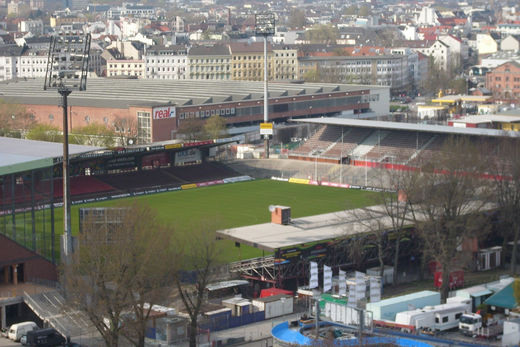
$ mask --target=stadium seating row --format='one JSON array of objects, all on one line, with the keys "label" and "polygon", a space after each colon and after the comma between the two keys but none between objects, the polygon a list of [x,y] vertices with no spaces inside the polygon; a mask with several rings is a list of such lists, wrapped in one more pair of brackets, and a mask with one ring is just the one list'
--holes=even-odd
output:
[{"label": "stadium seating row", "polygon": [[[218,163],[205,162],[197,165],[164,168],[151,170],[145,170],[116,174],[111,174],[92,176],[74,176],[70,178],[70,193],[73,198],[80,198],[96,196],[118,191],[127,192],[149,188],[178,186],[188,183],[198,183],[211,180],[221,179],[238,175],[235,171]],[[30,183],[15,184],[14,195],[9,182],[5,182],[0,188],[1,197],[0,204],[3,209],[9,209],[14,202],[17,207],[26,205],[32,202]],[[34,188],[34,201],[49,201],[51,196],[51,182],[48,178],[35,182]],[[55,178],[53,184],[53,199],[61,200],[63,193],[62,178]]]},{"label": "stadium seating row", "polygon": [[[316,155],[316,150],[319,150],[319,156],[323,158],[335,159],[340,160],[340,158],[351,157],[351,159],[365,159],[376,162],[393,162],[397,164],[407,164],[414,160],[418,160],[418,157],[425,158],[430,158],[437,150],[438,152],[446,139],[446,135],[423,132],[401,131],[385,131],[383,136],[374,143],[367,140],[379,130],[367,128],[347,127],[343,127],[331,125],[324,125],[307,141],[299,147],[289,153],[289,157],[296,157],[307,156],[312,157]],[[362,151],[364,153],[362,158],[356,158],[354,154],[361,145],[366,148]]]}]

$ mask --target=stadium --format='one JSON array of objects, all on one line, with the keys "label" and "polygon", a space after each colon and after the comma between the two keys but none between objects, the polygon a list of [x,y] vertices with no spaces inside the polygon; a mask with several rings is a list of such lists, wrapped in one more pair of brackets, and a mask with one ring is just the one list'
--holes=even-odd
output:
[{"label": "stadium", "polygon": [[[311,258],[337,269],[354,268],[348,256],[348,240],[342,233],[345,216],[338,221],[338,211],[373,204],[373,190],[381,189],[371,178],[376,174],[368,174],[369,169],[380,167],[393,170],[412,168],[422,158],[432,156],[451,137],[467,137],[474,141],[486,140],[491,144],[509,133],[487,129],[463,129],[450,127],[335,118],[308,118],[294,121],[318,125],[317,132],[300,146],[287,154],[288,159],[219,162],[215,156],[216,148],[235,143],[234,139],[212,140],[179,144],[168,142],[122,148],[106,149],[71,145],[70,174],[72,204],[79,206],[112,206],[122,199],[139,199],[156,208],[160,216],[182,221],[217,214],[227,222],[217,234],[228,245],[231,274],[251,280],[254,291],[271,286],[293,289],[308,282],[308,263]],[[0,231],[4,246],[18,251],[1,252],[2,283],[12,284],[42,280],[53,281],[57,279],[62,221],[61,145],[16,139],[0,138],[1,215]],[[408,225],[400,253],[406,259],[418,257],[413,225]],[[290,225],[270,220],[269,205],[290,206],[292,221]],[[374,250],[368,250],[365,267],[373,266],[376,262]],[[73,211],[73,233],[78,231],[78,213]],[[355,219],[351,220],[354,238],[358,233]],[[392,240],[392,231],[388,226],[387,244]],[[273,176],[276,180],[254,180]],[[7,311],[3,303],[3,318]]]}]

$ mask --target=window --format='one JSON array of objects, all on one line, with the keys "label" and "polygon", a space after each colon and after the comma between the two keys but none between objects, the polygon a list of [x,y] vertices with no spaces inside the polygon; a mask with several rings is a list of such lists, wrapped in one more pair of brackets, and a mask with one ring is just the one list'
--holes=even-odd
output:
[{"label": "window", "polygon": [[457,320],[461,318],[460,317],[462,316],[462,313],[458,313],[455,315],[455,319]]},{"label": "window", "polygon": [[150,112],[137,112],[138,124],[138,143],[142,144],[151,142],[151,127]]},{"label": "window", "polygon": [[448,320],[448,316],[446,316],[442,318],[442,322],[445,323],[447,323],[449,319]]}]

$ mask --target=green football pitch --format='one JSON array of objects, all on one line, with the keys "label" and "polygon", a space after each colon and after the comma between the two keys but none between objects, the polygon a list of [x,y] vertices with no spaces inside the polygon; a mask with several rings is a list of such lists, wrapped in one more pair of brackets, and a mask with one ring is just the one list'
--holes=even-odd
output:
[{"label": "green football pitch", "polygon": [[[228,228],[270,222],[269,204],[290,206],[292,218],[326,213],[373,204],[375,193],[359,190],[297,184],[270,180],[256,180],[253,181],[233,183],[129,198],[112,200],[89,204],[72,206],[72,234],[78,233],[79,225],[79,207],[113,207],[135,202],[147,205],[156,212],[161,221],[174,227],[175,231],[189,236],[190,228],[200,220],[215,221],[215,229]],[[35,242],[39,252],[50,256],[50,242],[51,238],[49,210],[42,210],[35,213],[36,237]],[[31,214],[27,212],[23,214],[17,214],[16,219],[17,240],[31,248],[34,243],[31,222]],[[238,248],[230,240],[223,240],[225,252],[229,261],[251,258],[262,255],[262,251],[245,245]],[[56,208],[54,221],[56,236],[63,233],[62,208]],[[9,236],[12,229],[12,216],[4,216],[0,226]],[[55,238],[55,249],[59,250],[59,237]]]}]

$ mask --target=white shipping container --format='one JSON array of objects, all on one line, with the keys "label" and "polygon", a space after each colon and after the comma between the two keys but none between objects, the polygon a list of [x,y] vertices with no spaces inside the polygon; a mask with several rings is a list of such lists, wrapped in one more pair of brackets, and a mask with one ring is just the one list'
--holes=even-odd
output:
[{"label": "white shipping container", "polygon": [[520,342],[520,319],[515,319],[510,321],[504,321],[503,329],[502,346],[517,346]]},{"label": "white shipping container", "polygon": [[252,301],[252,304],[257,307],[261,311],[265,311],[265,319],[269,319],[271,318],[289,314],[293,313],[293,297],[288,295],[276,295],[272,296],[263,298],[259,298]]},{"label": "white shipping container", "polygon": [[[333,302],[326,302],[325,305],[326,317],[330,318],[331,321],[341,323],[347,325],[355,326],[359,324],[359,311],[349,306]],[[372,326],[372,315],[368,312],[365,311],[365,317],[364,322],[365,326]]]}]

